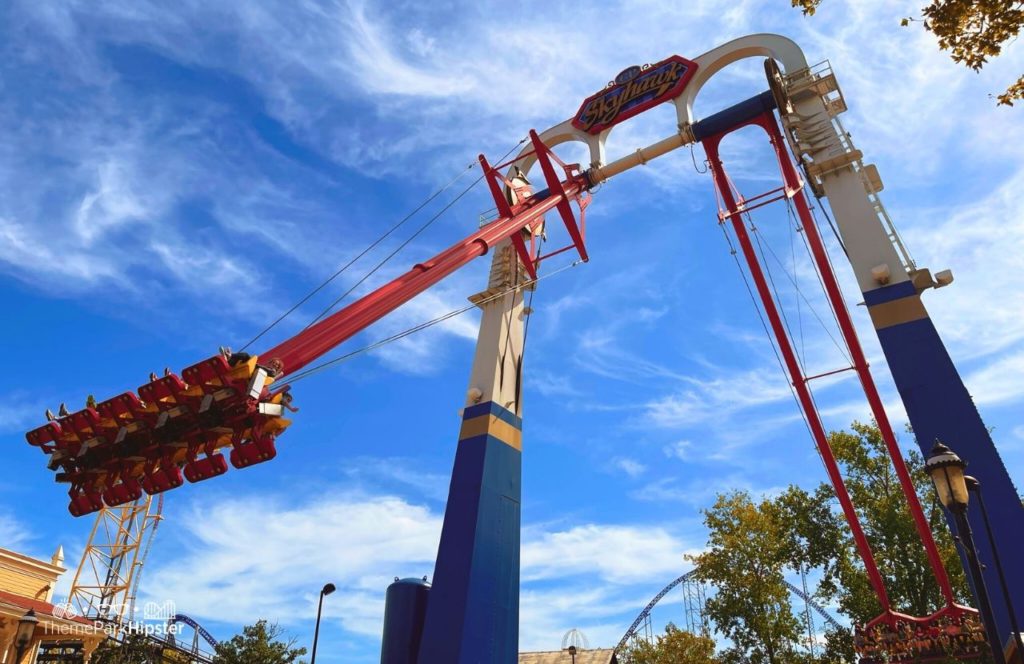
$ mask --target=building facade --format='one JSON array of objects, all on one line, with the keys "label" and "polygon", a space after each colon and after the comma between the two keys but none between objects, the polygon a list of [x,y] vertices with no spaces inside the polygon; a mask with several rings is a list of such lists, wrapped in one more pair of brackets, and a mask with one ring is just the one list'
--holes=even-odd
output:
[{"label": "building facade", "polygon": [[[74,664],[87,662],[94,649],[106,638],[106,634],[89,620],[70,614],[64,606],[53,604],[54,591],[60,576],[66,571],[63,565],[63,551],[60,547],[48,562],[16,552],[0,548],[0,664]],[[29,641],[23,645],[22,654],[18,659],[19,645],[16,641],[20,621],[31,611],[37,620]]]}]

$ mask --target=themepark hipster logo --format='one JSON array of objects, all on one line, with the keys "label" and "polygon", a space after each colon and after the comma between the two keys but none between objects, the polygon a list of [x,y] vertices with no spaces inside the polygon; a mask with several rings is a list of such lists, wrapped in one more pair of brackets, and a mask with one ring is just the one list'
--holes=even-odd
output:
[{"label": "themepark hipster logo", "polygon": [[[68,598],[64,601],[54,604],[53,616],[70,622],[57,625],[46,625],[47,633],[76,634],[86,631],[100,630],[112,634],[116,632],[139,633],[161,637],[180,634],[181,626],[172,619],[177,615],[175,601],[167,599],[161,602],[147,601],[142,607],[142,620],[137,620],[138,608],[134,604],[126,605],[111,603],[105,603],[97,607],[87,609],[91,616],[82,616]],[[116,616],[121,616],[120,620],[115,620]]]}]

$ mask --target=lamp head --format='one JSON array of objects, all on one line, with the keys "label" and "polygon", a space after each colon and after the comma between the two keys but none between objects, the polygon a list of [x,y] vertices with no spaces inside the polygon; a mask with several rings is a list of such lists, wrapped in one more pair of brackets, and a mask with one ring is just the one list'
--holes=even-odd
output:
[{"label": "lamp head", "polygon": [[25,647],[32,640],[38,620],[33,609],[30,609],[19,621],[16,636],[16,642],[19,647]]},{"label": "lamp head", "polygon": [[965,508],[970,500],[964,473],[966,463],[948,447],[941,442],[937,440],[925,463],[925,468],[935,487],[940,501],[946,508]]},{"label": "lamp head", "polygon": [[336,591],[336,586],[332,583],[328,583],[324,585],[324,586],[321,592],[323,596],[329,595]]}]

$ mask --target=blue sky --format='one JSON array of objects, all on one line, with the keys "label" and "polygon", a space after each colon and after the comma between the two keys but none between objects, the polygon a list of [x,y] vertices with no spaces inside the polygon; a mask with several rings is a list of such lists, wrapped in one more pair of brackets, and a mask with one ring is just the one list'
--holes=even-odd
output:
[{"label": "blue sky", "polygon": [[[0,275],[8,313],[1,333],[9,368],[0,407],[0,545],[47,557],[61,543],[74,566],[92,523],[66,513],[66,498],[22,435],[62,400],[74,405],[139,386],[150,371],[187,366],[225,344],[237,347],[477,157],[497,158],[528,132],[560,122],[623,68],[677,54],[692,57],[744,33],[770,31],[795,38],[813,62],[830,58],[851,108],[842,121],[886,182],[883,197],[919,265],[954,269],[956,283],[924,298],[1016,480],[1024,478],[1024,317],[1024,221],[1017,193],[1024,190],[1024,128],[1019,109],[997,108],[992,99],[1024,66],[1019,43],[978,75],[952,63],[922,30],[897,26],[916,4],[829,0],[810,21],[781,1],[569,4],[202,2],[114,2],[11,2],[0,11]],[[769,493],[794,482],[810,488],[825,477],[718,227],[710,177],[697,172],[686,149],[604,185],[588,211],[591,262],[549,279],[536,293],[525,380],[522,649],[556,649],[565,630],[580,626],[595,645],[614,643],[651,595],[689,567],[682,557],[705,543],[699,510],[729,488]],[[319,586],[333,580],[318,657],[325,662],[376,662],[385,587],[392,577],[431,574],[478,319],[470,313],[302,382],[294,389],[300,411],[275,461],[170,493],[142,587],[145,598],[170,599],[222,638],[260,617],[275,620],[308,644]],[[354,339],[351,349],[461,306],[484,284],[487,262],[480,260]],[[469,233],[491,203],[476,189],[370,281],[376,284]],[[753,194],[774,186],[767,144],[753,131],[727,140],[723,153],[741,190]],[[696,101],[700,117],[764,89],[760,61],[752,60],[718,74]],[[800,350],[813,370],[839,367],[837,351],[773,263],[787,309],[803,328]],[[836,261],[892,419],[906,419],[848,270]],[[672,111],[661,107],[617,129],[608,146],[612,158],[673,133]],[[406,236],[399,233],[266,339],[264,348],[296,331]],[[868,411],[849,378],[822,383],[817,392],[828,426],[838,429]],[[792,253],[784,209],[757,215],[764,234],[822,312],[805,259]],[[683,620],[677,602],[660,619]]]}]

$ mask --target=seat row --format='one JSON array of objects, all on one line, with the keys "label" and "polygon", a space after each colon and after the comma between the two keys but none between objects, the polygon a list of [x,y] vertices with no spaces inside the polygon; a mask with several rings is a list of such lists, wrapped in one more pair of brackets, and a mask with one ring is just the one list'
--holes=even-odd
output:
[{"label": "seat row", "polygon": [[230,447],[230,462],[241,469],[276,457],[275,439],[291,422],[279,416],[290,400],[287,388],[271,393],[272,378],[255,356],[217,355],[184,370],[181,377],[168,371],[161,377],[154,376],[135,393],[126,392],[98,404],[91,401],[81,410],[55,418],[26,434],[28,442],[50,456],[49,468],[57,472],[56,481],[71,483],[69,512],[77,516],[137,500],[143,493],[156,494],[181,486],[185,479],[194,484],[226,473],[228,465],[220,449]]}]

